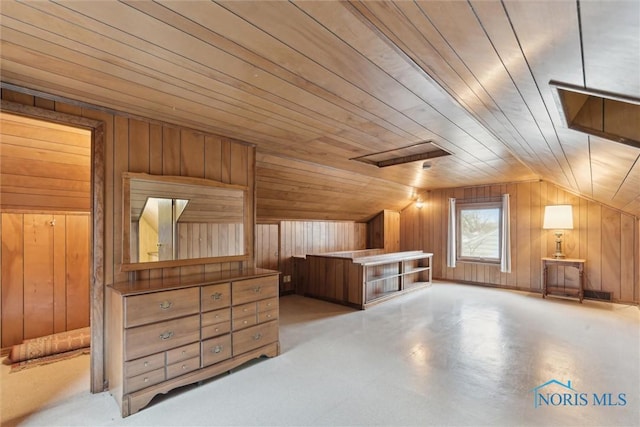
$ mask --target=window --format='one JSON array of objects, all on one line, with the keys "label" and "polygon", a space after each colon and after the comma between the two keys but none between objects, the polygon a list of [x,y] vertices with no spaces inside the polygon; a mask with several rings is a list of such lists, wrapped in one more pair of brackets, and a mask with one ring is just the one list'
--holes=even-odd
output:
[{"label": "window", "polygon": [[501,203],[477,203],[457,204],[456,209],[456,219],[457,225],[456,230],[457,260],[471,262],[494,263],[500,264],[501,260],[501,229],[502,207]]}]

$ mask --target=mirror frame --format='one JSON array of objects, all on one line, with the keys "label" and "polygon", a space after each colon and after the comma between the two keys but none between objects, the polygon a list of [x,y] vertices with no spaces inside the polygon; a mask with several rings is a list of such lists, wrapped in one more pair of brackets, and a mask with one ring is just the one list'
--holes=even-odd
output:
[{"label": "mirror frame", "polygon": [[[209,179],[167,175],[153,175],[145,173],[124,172],[122,178],[122,207],[123,219],[122,246],[123,250],[122,257],[121,271],[134,271],[161,268],[176,267],[214,263],[246,261],[250,261],[250,248],[253,232],[251,228],[253,223],[250,209],[249,190],[248,186],[229,184]],[[131,261],[131,208],[130,197],[131,181],[135,179],[163,183],[194,185],[238,190],[243,192],[243,203],[244,253],[240,255],[194,258],[133,263]]]}]

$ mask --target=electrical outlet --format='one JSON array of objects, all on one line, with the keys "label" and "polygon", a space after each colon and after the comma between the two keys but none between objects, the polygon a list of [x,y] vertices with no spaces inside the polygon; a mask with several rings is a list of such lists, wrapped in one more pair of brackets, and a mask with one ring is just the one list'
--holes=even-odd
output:
[{"label": "electrical outlet", "polygon": [[291,281],[291,277],[290,275],[287,275],[283,276],[283,282],[286,283],[290,283]]}]

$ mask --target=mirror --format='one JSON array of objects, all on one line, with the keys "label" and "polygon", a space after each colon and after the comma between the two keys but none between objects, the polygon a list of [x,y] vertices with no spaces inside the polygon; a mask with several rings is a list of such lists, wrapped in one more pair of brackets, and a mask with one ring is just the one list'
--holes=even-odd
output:
[{"label": "mirror", "polygon": [[123,271],[193,264],[184,260],[197,260],[197,263],[211,261],[222,262],[248,259],[246,238],[247,216],[247,188],[205,179],[175,176],[162,176],[128,172],[123,174]]}]

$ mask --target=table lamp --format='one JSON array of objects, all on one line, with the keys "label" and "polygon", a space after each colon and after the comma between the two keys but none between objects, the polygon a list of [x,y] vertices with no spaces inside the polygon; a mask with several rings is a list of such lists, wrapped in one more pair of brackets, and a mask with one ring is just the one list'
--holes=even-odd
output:
[{"label": "table lamp", "polygon": [[562,242],[563,230],[573,229],[573,224],[572,205],[551,205],[545,207],[544,219],[543,224],[543,229],[550,229],[555,230],[554,233],[556,237],[556,249],[553,257],[557,259],[566,258],[562,251]]}]

